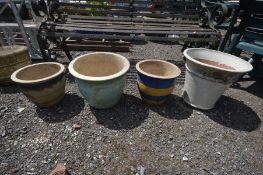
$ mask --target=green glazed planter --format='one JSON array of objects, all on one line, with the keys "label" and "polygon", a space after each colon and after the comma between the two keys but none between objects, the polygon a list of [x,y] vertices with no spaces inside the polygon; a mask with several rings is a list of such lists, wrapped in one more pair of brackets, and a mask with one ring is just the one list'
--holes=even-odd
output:
[{"label": "green glazed planter", "polygon": [[76,58],[69,65],[69,71],[75,78],[81,93],[88,102],[90,106],[100,109],[104,109],[112,107],[117,104],[122,94],[125,83],[126,78],[126,74],[128,70],[130,65],[128,60],[124,57],[118,54],[111,53],[105,52],[94,52],[96,53],[86,54]]}]

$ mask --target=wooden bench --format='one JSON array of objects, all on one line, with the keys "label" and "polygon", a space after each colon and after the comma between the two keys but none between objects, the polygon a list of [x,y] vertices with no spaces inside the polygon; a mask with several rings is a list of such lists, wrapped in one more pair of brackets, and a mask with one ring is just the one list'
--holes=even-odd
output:
[{"label": "wooden bench", "polygon": [[217,31],[207,28],[200,28],[198,20],[201,7],[200,0],[157,0],[153,2],[146,0],[102,0],[92,1],[88,0],[82,1],[73,0],[66,2],[59,2],[56,0],[51,0],[48,5],[49,9],[49,13],[47,19],[42,22],[39,34],[39,40],[42,50],[46,49],[47,43],[55,43],[64,49],[70,59],[71,59],[68,48],[67,47],[66,40],[72,37],[82,39],[84,38],[100,40],[104,39],[109,40],[120,40],[129,41],[140,40],[147,41],[170,42],[176,43],[181,42],[186,46],[203,47],[209,45],[215,48],[218,44],[220,39],[220,35]]}]

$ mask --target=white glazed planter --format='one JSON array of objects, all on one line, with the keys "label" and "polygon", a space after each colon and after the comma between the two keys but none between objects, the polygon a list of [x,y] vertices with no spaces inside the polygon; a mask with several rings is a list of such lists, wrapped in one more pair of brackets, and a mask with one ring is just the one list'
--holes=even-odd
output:
[{"label": "white glazed planter", "polygon": [[[186,58],[186,74],[183,92],[183,97],[184,101],[194,107],[205,110],[212,109],[220,97],[224,92],[231,84],[239,79],[243,74],[252,70],[253,69],[252,65],[238,57],[225,53],[213,50],[200,48],[195,48],[191,49],[184,50],[184,55]],[[235,70],[218,67],[208,64],[206,64],[196,60],[196,58],[209,60],[213,61],[233,67]]]}]

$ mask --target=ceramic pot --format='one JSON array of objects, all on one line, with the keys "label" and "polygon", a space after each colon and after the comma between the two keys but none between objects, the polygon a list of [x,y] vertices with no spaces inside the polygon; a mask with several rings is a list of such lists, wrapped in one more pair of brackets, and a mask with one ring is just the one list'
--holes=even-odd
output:
[{"label": "ceramic pot", "polygon": [[175,65],[171,63],[165,61],[159,60],[145,60],[141,61],[136,64],[136,68],[138,72],[137,80],[137,84],[142,100],[146,103],[152,105],[159,105],[165,102],[174,89],[176,77],[178,77],[179,76],[181,72],[179,68]]},{"label": "ceramic pot", "polygon": [[237,81],[243,74],[252,70],[253,69],[252,65],[238,57],[225,53],[213,50],[200,48],[192,48],[184,51],[184,55],[186,58],[186,74],[183,93],[183,97],[184,101],[194,107],[205,110],[212,109],[217,101],[224,92],[232,83]]},{"label": "ceramic pot", "polygon": [[30,60],[28,51],[27,47],[23,46],[19,46],[15,45],[16,46],[8,46],[0,47],[0,84],[5,85],[11,84],[14,83],[10,78],[11,74],[16,70],[20,68],[30,64],[31,61]]},{"label": "ceramic pot", "polygon": [[69,65],[69,72],[74,76],[77,83],[80,91],[91,107],[102,109],[108,108],[112,107],[117,104],[122,94],[126,78],[126,74],[128,70],[130,65],[128,60],[124,57],[118,54],[111,53],[105,52],[96,52],[94,53],[86,54],[78,57],[72,61]]},{"label": "ceramic pot", "polygon": [[63,64],[52,62],[46,62],[42,63],[34,64],[21,68],[16,71],[11,75],[11,79],[16,82],[23,93],[26,97],[37,105],[41,107],[50,107],[55,105],[59,103],[63,99],[65,91],[65,68]]}]

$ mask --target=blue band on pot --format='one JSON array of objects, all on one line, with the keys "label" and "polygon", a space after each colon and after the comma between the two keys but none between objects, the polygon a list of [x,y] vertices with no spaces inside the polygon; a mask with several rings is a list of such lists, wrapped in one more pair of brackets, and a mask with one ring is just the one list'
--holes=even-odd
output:
[{"label": "blue band on pot", "polygon": [[175,78],[169,79],[162,79],[154,78],[147,76],[144,75],[140,73],[138,73],[138,81],[143,84],[150,87],[155,88],[168,88],[174,86],[175,82]]},{"label": "blue band on pot", "polygon": [[137,85],[140,90],[141,91],[146,94],[148,95],[155,96],[165,96],[171,94],[174,88],[174,86],[172,86],[168,88],[154,88],[147,86],[142,83],[138,81],[137,80]]},{"label": "blue band on pot", "polygon": [[64,78],[64,73],[61,74],[54,78],[46,81],[34,84],[25,84],[19,83],[17,84],[20,89],[23,90],[36,90],[44,88],[49,86],[50,85],[54,84],[58,82],[63,78]]},{"label": "blue band on pot", "polygon": [[154,96],[148,95],[144,93],[141,91],[140,92],[141,97],[149,100],[153,100],[162,101],[166,99],[168,96],[169,98],[169,95],[163,96]]}]

